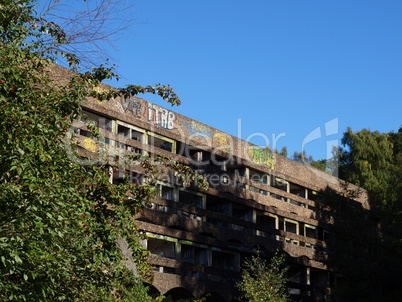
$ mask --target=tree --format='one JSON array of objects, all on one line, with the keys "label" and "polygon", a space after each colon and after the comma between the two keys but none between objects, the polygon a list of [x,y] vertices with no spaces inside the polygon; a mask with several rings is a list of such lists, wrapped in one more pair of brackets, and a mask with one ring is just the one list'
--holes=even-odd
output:
[{"label": "tree", "polygon": [[[89,71],[79,73],[79,55],[64,51],[60,46],[69,42],[64,30],[55,23],[37,17],[34,8],[38,2],[30,0],[4,0],[0,5],[0,209],[0,300],[5,301],[124,301],[150,301],[141,280],[152,280],[152,272],[147,262],[148,252],[142,249],[139,243],[141,236],[138,231],[133,216],[145,203],[153,198],[155,190],[152,184],[135,184],[123,183],[113,186],[109,181],[110,162],[84,166],[68,158],[67,151],[77,153],[74,141],[65,141],[72,120],[81,114],[80,103],[89,96],[106,99],[118,95],[132,95],[145,92],[156,93],[171,104],[180,104],[179,100],[169,86],[142,87],[135,85],[98,94],[95,88],[105,79],[115,76],[112,70],[101,66]],[[61,79],[55,79],[53,61],[62,56],[67,59],[72,69]],[[123,241],[127,243],[135,263],[135,269],[128,269],[120,245],[115,243]],[[179,176],[188,183],[193,179],[205,184],[198,176],[185,169]],[[152,175],[154,168],[152,159],[145,159],[140,163]],[[165,163],[170,169],[184,169],[179,164]]]},{"label": "tree", "polygon": [[289,301],[289,296],[287,292],[286,280],[287,267],[283,267],[285,258],[277,253],[275,255],[268,264],[258,253],[250,258],[245,260],[243,264],[240,283],[235,284],[241,293],[241,297],[250,302],[282,302]]},{"label": "tree", "polygon": [[307,164],[317,169],[322,171],[326,171],[326,167],[327,161],[326,159],[316,160],[310,155],[309,157],[304,149],[303,152],[298,152],[296,151],[293,153],[292,160],[303,164]]},{"label": "tree", "polygon": [[342,140],[342,146],[340,156],[340,177],[345,180],[367,189],[373,196],[376,201],[373,205],[377,207],[384,206],[387,202],[387,191],[391,178],[391,171],[393,156],[392,144],[388,134],[383,134],[377,131],[373,132],[369,130],[365,129],[355,133],[349,128],[344,134]]},{"label": "tree", "polygon": [[[337,237],[333,248],[336,252],[331,255],[329,261],[334,267],[343,282],[339,282],[334,296],[341,301],[354,301],[358,299],[366,301],[399,301],[401,293],[396,276],[402,275],[401,257],[401,243],[402,191],[402,165],[401,156],[402,128],[396,133],[383,133],[366,129],[356,132],[349,128],[344,134],[339,154],[340,158],[339,163],[340,178],[364,188],[369,192],[371,212],[355,206],[345,208],[346,202],[343,198],[327,192],[323,196],[323,203],[330,205],[332,218],[335,220],[334,227]],[[356,285],[351,288],[350,283]]]},{"label": "tree", "polygon": [[[66,34],[67,43],[57,45],[53,45],[57,50],[77,55],[80,60],[80,65],[87,68],[98,65],[105,62],[111,58],[111,50],[116,49],[118,39],[128,32],[135,19],[130,13],[130,6],[129,1],[113,0],[79,1],[81,2],[66,0],[41,0],[35,7],[37,11],[36,16],[40,19],[46,19],[47,21],[57,23],[63,30]],[[59,57],[59,62],[62,62]]]},{"label": "tree", "polygon": [[288,150],[286,146],[284,146],[279,152],[279,150],[275,148],[274,152],[280,154],[282,156],[287,157],[288,155]]},{"label": "tree", "polygon": [[399,217],[395,217],[395,222],[401,222],[402,202],[402,142],[402,125],[396,133],[392,132],[389,133],[390,140],[392,144],[393,148],[393,155],[392,168],[391,172],[392,178],[389,186],[392,191],[392,195],[391,199],[393,200],[393,204],[391,210],[392,213],[399,213]]}]

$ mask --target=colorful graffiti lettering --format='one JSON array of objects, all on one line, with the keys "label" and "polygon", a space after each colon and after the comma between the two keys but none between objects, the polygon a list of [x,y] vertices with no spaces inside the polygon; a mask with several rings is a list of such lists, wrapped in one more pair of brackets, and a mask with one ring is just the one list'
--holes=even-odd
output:
[{"label": "colorful graffiti lettering", "polygon": [[175,128],[174,127],[175,114],[174,113],[156,105],[148,102],[148,121],[159,127],[171,130],[171,129]]},{"label": "colorful graffiti lettering", "polygon": [[248,150],[248,153],[252,161],[257,164],[262,164],[267,166],[271,169],[274,169],[276,160],[275,155],[270,150],[266,149],[256,146],[250,146]]},{"label": "colorful graffiti lettering", "polygon": [[209,128],[208,127],[193,121],[189,122],[187,122],[183,125],[187,130],[192,137],[195,137],[203,139],[209,139],[211,140],[213,136],[213,131]]}]

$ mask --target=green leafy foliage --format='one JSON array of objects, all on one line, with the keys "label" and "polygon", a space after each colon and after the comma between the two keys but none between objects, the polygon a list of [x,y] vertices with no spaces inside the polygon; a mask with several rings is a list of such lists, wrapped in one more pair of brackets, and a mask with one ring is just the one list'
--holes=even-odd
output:
[{"label": "green leafy foliage", "polygon": [[[108,182],[107,167],[83,167],[69,160],[64,149],[64,139],[72,118],[80,113],[79,103],[88,93],[87,82],[78,80],[83,77],[75,76],[64,85],[52,83],[47,70],[49,66],[42,58],[12,43],[4,43],[0,49],[0,109],[0,167],[0,189],[2,193],[0,199],[0,256],[1,260],[0,299],[14,301],[63,301],[84,300],[85,296],[98,297],[101,292],[110,293],[119,279],[125,287],[135,283],[135,275],[125,273],[126,268],[121,263],[121,253],[115,243],[116,238],[125,237],[134,247],[138,245],[138,235],[132,216],[138,209],[141,203],[139,199],[130,200],[125,197],[130,188],[126,185],[114,186]],[[136,257],[144,279],[150,275],[146,262],[146,255],[138,251]]]},{"label": "green leafy foliage", "polygon": [[341,150],[340,175],[343,179],[360,186],[368,190],[373,194],[376,201],[376,206],[380,206],[386,204],[387,194],[386,190],[391,178],[391,170],[393,153],[392,144],[388,135],[379,133],[378,131],[372,132],[366,129],[360,131],[355,133],[349,128],[344,134],[342,139],[342,143],[345,147]]},{"label": "green leafy foliage", "polygon": [[[150,301],[141,280],[152,280],[152,271],[147,262],[148,252],[142,249],[139,243],[141,236],[132,217],[141,209],[143,203],[153,198],[155,190],[150,185],[110,184],[109,179],[110,167],[106,165],[84,166],[69,159],[68,152],[77,152],[73,142],[66,146],[66,135],[73,119],[81,114],[80,103],[88,97],[94,95],[94,89],[102,80],[116,76],[112,70],[103,66],[84,73],[78,73],[79,59],[76,55],[62,52],[58,46],[68,41],[66,34],[57,24],[36,18],[33,8],[38,3],[27,0],[5,0],[0,3],[0,210],[0,301]],[[110,91],[106,97],[127,93],[131,95],[145,92],[158,94],[173,105],[181,102],[169,86],[157,85],[153,87],[130,86],[124,89]],[[73,73],[59,81],[55,78],[53,61],[61,56],[66,57],[71,66]],[[116,241],[123,239],[127,242],[136,265],[135,270],[127,268],[122,252]]]},{"label": "green leafy foliage", "polygon": [[258,253],[257,255],[245,260],[243,264],[241,276],[241,281],[236,285],[242,295],[241,298],[246,301],[253,302],[283,302],[290,301],[286,285],[287,280],[286,275],[288,269],[284,265],[284,256],[277,253],[268,264]]},{"label": "green leafy foliage", "polygon": [[307,155],[305,150],[302,151],[304,152],[298,152],[296,151],[293,153],[292,160],[303,164],[307,164],[319,170],[323,171],[327,170],[326,169],[327,160],[325,159],[318,160],[314,160],[312,156],[311,155],[309,156]]},{"label": "green leafy foliage", "polygon": [[[345,132],[342,141],[343,145],[339,153],[340,158],[339,165],[340,178],[365,188],[369,194],[370,211],[363,209],[358,203],[352,204],[342,197],[330,191],[323,193],[323,202],[332,210],[326,214],[332,216],[336,238],[331,244],[331,248],[334,252],[329,256],[329,262],[335,270],[338,277],[335,298],[341,301],[399,301],[401,292],[397,276],[402,275],[402,267],[401,262],[402,256],[401,249],[402,235],[401,231],[402,205],[402,164],[401,157],[402,127],[398,132],[382,133],[365,129],[354,133],[350,128]],[[344,195],[348,196],[351,192],[344,191]]]}]

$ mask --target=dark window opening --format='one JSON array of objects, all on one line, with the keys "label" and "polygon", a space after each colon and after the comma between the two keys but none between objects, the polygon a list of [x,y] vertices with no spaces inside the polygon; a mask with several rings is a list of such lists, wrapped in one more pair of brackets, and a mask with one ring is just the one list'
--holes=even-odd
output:
[{"label": "dark window opening", "polygon": [[183,203],[199,208],[203,208],[203,203],[202,196],[196,194],[190,193],[192,192],[184,191],[180,190],[179,195],[179,202]]},{"label": "dark window opening", "polygon": [[175,243],[173,242],[168,241],[160,239],[152,238],[148,238],[147,247],[148,250],[153,254],[162,257],[170,258],[174,259],[175,257]]}]

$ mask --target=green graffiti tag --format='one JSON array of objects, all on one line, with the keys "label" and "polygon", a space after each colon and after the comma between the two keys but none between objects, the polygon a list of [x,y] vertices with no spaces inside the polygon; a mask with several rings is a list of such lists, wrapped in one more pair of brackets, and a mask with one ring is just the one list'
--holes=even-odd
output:
[{"label": "green graffiti tag", "polygon": [[271,169],[275,168],[276,159],[274,153],[272,153],[269,149],[263,148],[256,146],[250,146],[248,150],[248,153],[252,161],[257,164],[262,164],[267,166]]}]

